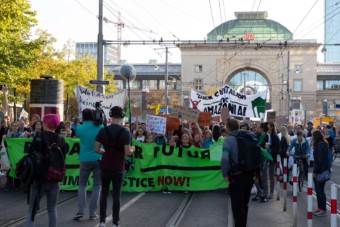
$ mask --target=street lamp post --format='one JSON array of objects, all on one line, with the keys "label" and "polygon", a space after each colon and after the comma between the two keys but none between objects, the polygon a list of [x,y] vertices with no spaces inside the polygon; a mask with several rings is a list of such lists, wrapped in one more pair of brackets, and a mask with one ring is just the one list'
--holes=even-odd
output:
[{"label": "street lamp post", "polygon": [[130,93],[130,82],[134,81],[134,80],[136,76],[136,70],[133,65],[127,64],[125,64],[121,66],[120,71],[120,75],[127,81],[128,87],[128,109],[129,119],[128,117],[130,133],[132,133],[131,120],[131,109],[130,100],[131,102]]}]

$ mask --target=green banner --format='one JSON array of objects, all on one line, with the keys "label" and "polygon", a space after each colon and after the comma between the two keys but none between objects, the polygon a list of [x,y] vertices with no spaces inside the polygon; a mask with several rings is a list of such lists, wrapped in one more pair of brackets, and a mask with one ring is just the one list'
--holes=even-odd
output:
[{"label": "green banner", "polygon": [[[186,148],[182,148],[166,146],[160,146],[153,143],[143,143],[133,142],[136,149],[133,160],[135,168],[127,172],[124,180],[123,191],[135,192],[150,191],[158,191],[164,189],[183,191],[187,190],[191,191],[214,190],[228,187],[222,176],[220,166],[220,162],[222,154],[222,146],[223,140],[220,140],[208,149],[201,149],[194,147]],[[61,190],[77,190],[79,181],[79,164],[78,155],[80,150],[79,139],[69,138],[65,138],[68,148],[66,159],[66,175],[64,180],[61,184]],[[15,177],[15,170],[16,164],[25,154],[31,143],[32,139],[22,138],[11,138],[6,140],[8,147],[8,153],[12,168],[10,174],[11,176]],[[90,177],[89,190],[92,184],[92,177]]]}]

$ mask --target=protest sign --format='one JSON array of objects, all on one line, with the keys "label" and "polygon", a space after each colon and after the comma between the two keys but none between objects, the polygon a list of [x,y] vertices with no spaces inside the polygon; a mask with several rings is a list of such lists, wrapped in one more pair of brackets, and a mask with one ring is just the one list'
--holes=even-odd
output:
[{"label": "protest sign", "polygon": [[[197,191],[223,189],[227,188],[227,183],[225,182],[221,173],[221,160],[223,139],[220,139],[208,149],[200,149],[194,146],[187,148],[166,146],[158,145],[154,143],[139,143],[133,140],[133,144],[136,148],[133,159],[135,168],[126,173],[123,184],[123,191],[135,192],[152,191],[159,191],[165,188],[178,191]],[[78,138],[65,138],[67,147],[66,160],[66,174],[64,180],[60,185],[60,190],[78,190],[79,186],[79,158],[80,146]],[[11,138],[6,140],[8,147],[9,156],[12,168],[10,174],[13,178],[15,175],[16,163],[25,155],[24,151],[32,142],[32,138]],[[87,189],[91,189],[94,179],[90,177]]]},{"label": "protest sign", "polygon": [[95,103],[97,102],[101,102],[101,106],[107,119],[110,119],[109,114],[110,109],[115,106],[119,106],[123,108],[125,107],[126,91],[127,90],[121,90],[115,93],[112,93],[107,95],[103,95],[103,94],[88,88],[83,87],[79,86],[76,86],[74,91],[78,102],[79,114],[81,115],[82,111],[87,108],[91,109],[95,109]]},{"label": "protest sign", "polygon": [[171,116],[179,118],[184,119],[190,122],[198,122],[199,115],[200,111],[196,109],[193,109],[189,107],[181,106],[174,106],[172,109],[172,113],[170,114]]},{"label": "protest sign", "polygon": [[200,127],[210,126],[212,124],[211,120],[212,122],[212,117],[210,112],[200,112],[199,115],[198,123]]},{"label": "protest sign", "polygon": [[166,121],[166,130],[169,131],[174,130],[178,130],[180,125],[180,120],[177,118],[169,116],[166,116],[167,120]]},{"label": "protest sign", "polygon": [[266,91],[262,92],[259,92],[254,95],[248,95],[242,94],[238,92],[228,85],[225,85],[217,91],[212,95],[205,95],[194,90],[191,90],[191,106],[193,109],[197,109],[202,112],[211,112],[212,116],[216,116],[220,115],[221,109],[226,106],[230,111],[230,115],[235,117],[250,118],[263,118],[265,113],[266,97]]},{"label": "protest sign", "polygon": [[269,122],[275,122],[276,118],[276,112],[274,111],[266,111],[266,121]]},{"label": "protest sign", "polygon": [[166,119],[167,118],[158,116],[150,115],[146,115],[146,128],[147,132],[155,133],[165,135],[166,129]]}]

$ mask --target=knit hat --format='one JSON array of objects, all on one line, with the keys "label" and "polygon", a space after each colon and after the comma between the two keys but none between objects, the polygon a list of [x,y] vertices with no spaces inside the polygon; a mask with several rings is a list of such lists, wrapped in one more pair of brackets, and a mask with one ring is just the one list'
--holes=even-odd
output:
[{"label": "knit hat", "polygon": [[49,128],[54,130],[55,129],[59,126],[60,122],[60,117],[56,114],[47,114],[45,115],[44,115],[43,119],[43,123]]}]

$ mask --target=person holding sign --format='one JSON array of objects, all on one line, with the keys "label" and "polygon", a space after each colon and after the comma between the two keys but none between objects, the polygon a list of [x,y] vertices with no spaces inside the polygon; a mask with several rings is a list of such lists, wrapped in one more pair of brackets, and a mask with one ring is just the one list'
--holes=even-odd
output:
[{"label": "person holding sign", "polygon": [[[100,130],[96,138],[95,149],[96,153],[102,154],[102,159],[100,163],[101,169],[101,175],[102,189],[100,199],[100,222],[99,227],[105,227],[107,200],[111,182],[113,185],[113,198],[112,215],[113,227],[117,227],[119,222],[120,203],[121,189],[124,177],[125,167],[125,155],[131,155],[134,151],[134,147],[130,146],[131,136],[129,130],[121,126],[121,120],[126,116],[122,108],[118,106],[114,106],[110,111],[109,115],[111,118],[111,125]],[[104,149],[101,148],[103,144]]]}]

